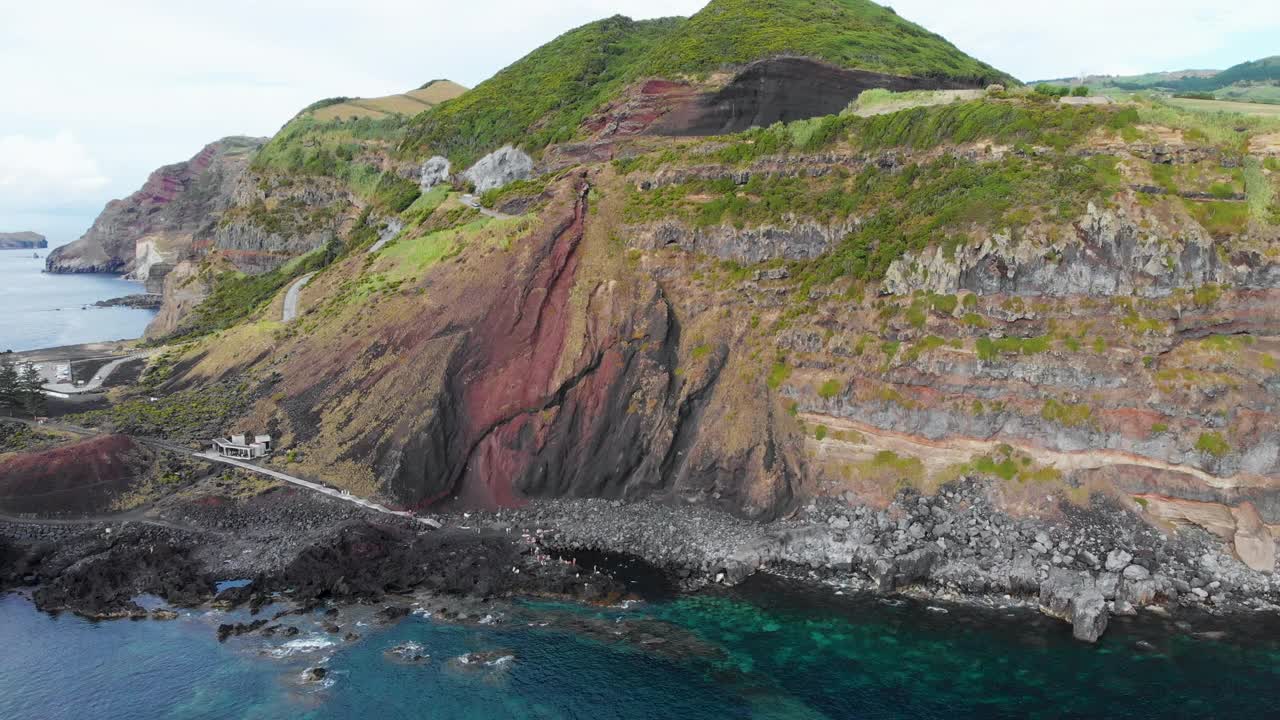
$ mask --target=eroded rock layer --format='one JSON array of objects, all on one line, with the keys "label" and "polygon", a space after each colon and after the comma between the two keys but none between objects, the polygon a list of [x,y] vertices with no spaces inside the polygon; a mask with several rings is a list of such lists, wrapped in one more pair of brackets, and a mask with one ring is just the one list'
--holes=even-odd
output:
[{"label": "eroded rock layer", "polygon": [[[155,170],[142,188],[127,198],[110,202],[90,229],[77,241],[51,252],[46,261],[47,270],[58,273],[132,273],[158,293],[164,268],[190,253],[195,236],[208,231],[230,203],[232,189],[255,151],[265,140],[233,137],[211,143],[189,160]],[[160,268],[156,278],[152,278],[152,268]]]}]

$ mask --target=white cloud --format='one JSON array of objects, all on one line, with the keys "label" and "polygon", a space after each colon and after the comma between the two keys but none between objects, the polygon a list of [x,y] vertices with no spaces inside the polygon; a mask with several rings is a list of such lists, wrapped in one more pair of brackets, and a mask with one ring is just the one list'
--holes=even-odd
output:
[{"label": "white cloud", "polygon": [[63,131],[52,136],[36,137],[21,134],[0,136],[0,206],[22,209],[51,208],[74,205],[96,197],[109,182],[88,150],[71,132]]},{"label": "white cloud", "polygon": [[951,40],[962,49],[1026,81],[1081,74],[1125,74],[1184,69],[1206,63],[1219,69],[1280,51],[1280,47],[1250,47],[1237,42],[1242,35],[1270,32],[1272,38],[1280,36],[1280,4],[1272,0],[1235,0],[1230,3],[1206,3],[1201,0],[1077,0],[1068,3],[1027,0],[987,0],[980,4],[942,0],[892,0],[889,4],[906,17]]}]

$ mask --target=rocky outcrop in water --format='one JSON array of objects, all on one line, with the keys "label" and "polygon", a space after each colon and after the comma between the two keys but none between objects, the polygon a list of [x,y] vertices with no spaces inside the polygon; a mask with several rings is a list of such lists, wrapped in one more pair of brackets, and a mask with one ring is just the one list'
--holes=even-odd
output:
[{"label": "rocky outcrop in water", "polygon": [[232,136],[210,144],[189,160],[155,170],[140,190],[126,198],[110,202],[86,234],[76,241],[50,253],[46,261],[47,271],[57,273],[131,273],[140,280],[151,280],[151,267],[176,261],[191,249],[195,236],[210,229],[230,202],[232,188],[252,156],[265,140]]},{"label": "rocky outcrop in water", "polygon": [[48,247],[47,239],[42,235],[29,231],[21,232],[0,232],[0,250],[15,249],[43,249]]}]

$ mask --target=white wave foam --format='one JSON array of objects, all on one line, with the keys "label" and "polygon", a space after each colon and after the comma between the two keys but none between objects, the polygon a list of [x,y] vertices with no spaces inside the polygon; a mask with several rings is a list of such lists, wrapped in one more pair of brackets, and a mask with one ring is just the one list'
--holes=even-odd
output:
[{"label": "white wave foam", "polygon": [[318,652],[334,646],[337,642],[324,636],[314,635],[289,641],[278,647],[267,649],[263,653],[275,658],[285,658],[300,654]]}]

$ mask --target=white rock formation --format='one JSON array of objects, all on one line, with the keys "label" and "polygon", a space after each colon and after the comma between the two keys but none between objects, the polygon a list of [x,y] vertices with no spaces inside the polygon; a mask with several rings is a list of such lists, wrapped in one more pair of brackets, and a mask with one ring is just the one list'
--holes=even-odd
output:
[{"label": "white rock formation", "polygon": [[516,181],[531,178],[533,173],[533,160],[525,153],[511,146],[506,146],[483,158],[462,174],[462,178],[474,184],[477,195],[501,187]]},{"label": "white rock formation", "polygon": [[426,161],[421,168],[420,185],[422,192],[426,192],[438,185],[450,181],[451,162],[442,156],[434,156]]}]

